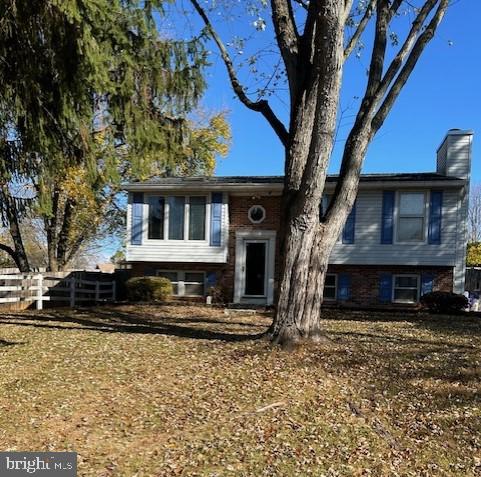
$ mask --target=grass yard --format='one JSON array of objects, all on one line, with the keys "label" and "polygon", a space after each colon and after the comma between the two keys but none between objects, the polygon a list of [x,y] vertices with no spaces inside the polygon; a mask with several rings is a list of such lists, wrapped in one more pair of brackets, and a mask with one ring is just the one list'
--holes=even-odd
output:
[{"label": "grass yard", "polygon": [[270,348],[266,342],[248,338],[265,330],[270,317],[238,312],[227,315],[221,310],[186,306],[170,307],[124,306],[108,308],[0,314],[0,450],[71,450],[79,453],[79,475],[84,476],[398,476],[481,476],[481,319],[452,317],[429,318],[400,315],[327,311],[324,325],[331,342],[290,353]]}]

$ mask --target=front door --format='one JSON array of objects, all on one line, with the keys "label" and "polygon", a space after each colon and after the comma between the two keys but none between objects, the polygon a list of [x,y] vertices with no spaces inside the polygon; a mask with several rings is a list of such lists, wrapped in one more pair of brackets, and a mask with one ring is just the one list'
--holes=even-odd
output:
[{"label": "front door", "polygon": [[234,303],[244,304],[272,305],[274,297],[275,248],[276,231],[268,230],[237,230],[235,236],[235,254],[234,287]]},{"label": "front door", "polygon": [[268,241],[266,240],[245,240],[245,254],[244,277],[244,291],[243,295],[247,297],[266,297],[266,265]]}]

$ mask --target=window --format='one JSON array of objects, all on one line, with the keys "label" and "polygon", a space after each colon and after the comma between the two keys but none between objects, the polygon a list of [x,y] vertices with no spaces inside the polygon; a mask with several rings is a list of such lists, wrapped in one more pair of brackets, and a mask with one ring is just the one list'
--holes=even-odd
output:
[{"label": "window", "polygon": [[148,196],[148,239],[191,240],[206,240],[206,230],[207,200],[205,196],[171,196],[167,197],[161,196]]},{"label": "window", "polygon": [[204,273],[194,272],[185,272],[184,283],[184,294],[187,296],[204,296]]},{"label": "window", "polygon": [[393,282],[393,302],[404,303],[417,303],[419,296],[419,275],[395,275]]},{"label": "window", "polygon": [[335,274],[327,274],[326,277],[324,287],[324,299],[327,300],[336,300],[337,296],[337,275]]},{"label": "window", "polygon": [[266,216],[266,212],[264,208],[260,205],[254,205],[249,209],[248,213],[248,217],[251,222],[255,224],[257,224],[263,222]]},{"label": "window", "polygon": [[205,276],[204,272],[195,272],[173,271],[167,271],[157,270],[157,276],[165,277],[171,281],[173,288],[173,296],[204,296],[205,282]]},{"label": "window", "polygon": [[149,210],[148,237],[150,239],[164,239],[164,197],[155,196],[151,196],[148,198]]},{"label": "window", "polygon": [[189,240],[205,240],[205,230],[206,208],[206,198],[201,196],[195,196],[189,198]]},{"label": "window", "polygon": [[425,192],[404,192],[399,193],[397,238],[398,242],[423,242],[425,239]]},{"label": "window", "polygon": [[185,197],[181,196],[173,196],[169,198],[169,240],[184,240],[184,219],[185,201]]}]

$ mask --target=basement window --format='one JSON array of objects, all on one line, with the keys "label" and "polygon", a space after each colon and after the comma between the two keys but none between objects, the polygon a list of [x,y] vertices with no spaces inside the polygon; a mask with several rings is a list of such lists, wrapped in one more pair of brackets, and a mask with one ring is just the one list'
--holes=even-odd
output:
[{"label": "basement window", "polygon": [[395,275],[393,278],[393,302],[398,303],[416,303],[419,299],[420,279],[419,275]]},{"label": "basement window", "polygon": [[337,296],[337,275],[335,274],[327,274],[325,279],[324,292],[324,300],[328,301],[332,301],[336,300]]},{"label": "basement window", "polygon": [[156,273],[157,276],[164,277],[170,280],[173,286],[173,295],[176,296],[195,297],[204,296],[205,292],[205,272],[176,271],[158,270]]}]

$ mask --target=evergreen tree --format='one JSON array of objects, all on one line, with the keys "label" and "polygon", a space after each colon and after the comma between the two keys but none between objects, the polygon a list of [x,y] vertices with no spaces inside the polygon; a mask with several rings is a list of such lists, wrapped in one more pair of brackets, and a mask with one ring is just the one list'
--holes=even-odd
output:
[{"label": "evergreen tree", "polygon": [[[214,154],[224,151],[224,139],[228,140],[228,127],[223,128],[210,150],[195,154],[199,131],[187,118],[204,91],[203,68],[207,63],[201,37],[186,42],[160,37],[156,23],[156,15],[162,14],[162,0],[50,0],[39,2],[24,0],[6,0],[0,4],[0,153],[3,159],[0,166],[0,214],[12,237],[15,263],[25,272],[29,269],[27,255],[23,246],[19,223],[24,216],[33,212],[43,218],[47,237],[49,266],[53,270],[65,267],[84,241],[101,227],[108,229],[116,220],[104,225],[101,216],[115,209],[115,200],[121,180],[144,177],[154,174],[182,171],[191,174],[212,172]],[[19,184],[24,186],[18,194]]]}]

